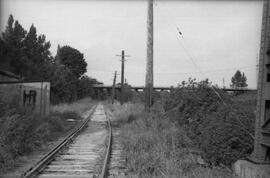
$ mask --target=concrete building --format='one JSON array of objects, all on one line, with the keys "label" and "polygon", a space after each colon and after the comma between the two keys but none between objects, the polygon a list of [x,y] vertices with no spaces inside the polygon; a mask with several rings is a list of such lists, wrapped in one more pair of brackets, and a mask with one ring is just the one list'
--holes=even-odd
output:
[{"label": "concrete building", "polygon": [[0,82],[0,94],[1,100],[3,100],[6,102],[15,102],[20,105],[19,106],[31,109],[36,113],[45,116],[49,115],[50,109],[50,82]]},{"label": "concrete building", "polygon": [[239,176],[243,178],[266,178],[270,177],[270,3],[268,0],[264,0],[261,32],[260,53],[259,66],[259,70],[257,90],[257,103],[256,114],[255,127],[254,148],[253,152],[250,158],[246,160],[238,160],[233,166],[235,173]]}]

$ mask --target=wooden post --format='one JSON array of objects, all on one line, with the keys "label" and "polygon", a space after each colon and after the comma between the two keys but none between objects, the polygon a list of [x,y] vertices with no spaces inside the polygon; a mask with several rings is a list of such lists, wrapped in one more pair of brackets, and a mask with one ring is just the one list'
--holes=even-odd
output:
[{"label": "wooden post", "polygon": [[125,54],[124,50],[122,50],[121,63],[121,89],[120,102],[121,106],[123,104],[123,100],[124,96],[123,97],[124,91],[124,66],[125,58]]},{"label": "wooden post", "polygon": [[122,49],[122,54],[120,55],[115,55],[117,56],[121,56],[121,91],[120,98],[120,102],[121,106],[123,104],[123,100],[124,96],[123,97],[124,91],[124,67],[125,57],[129,57],[129,55],[125,55],[125,51],[123,50]]},{"label": "wooden post", "polygon": [[114,104],[115,92],[115,87],[116,81],[117,71],[115,71],[114,76],[113,84],[112,91],[112,104]]},{"label": "wooden post", "polygon": [[147,58],[146,69],[145,88],[145,110],[149,112],[152,105],[153,100],[152,96],[153,90],[153,0],[148,0],[148,8],[147,27]]}]

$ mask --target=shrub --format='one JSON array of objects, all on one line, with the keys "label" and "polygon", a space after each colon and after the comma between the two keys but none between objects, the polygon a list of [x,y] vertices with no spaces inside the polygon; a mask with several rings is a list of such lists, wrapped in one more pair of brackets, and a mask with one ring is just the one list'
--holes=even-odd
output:
[{"label": "shrub", "polygon": [[252,135],[254,134],[254,118],[255,102],[253,102],[242,100],[234,100],[233,96],[219,89],[214,87],[207,81],[196,82],[190,79],[187,83],[183,82],[180,86],[170,93],[170,95],[165,102],[165,108],[167,116],[174,121],[178,122],[178,124],[186,129],[188,135],[198,146],[204,152],[204,157],[211,163],[217,165],[224,164],[229,165],[238,159],[246,156],[251,153],[253,145]]},{"label": "shrub", "polygon": [[[30,110],[23,108],[19,108],[15,105],[10,105],[9,109],[6,109],[3,114],[0,118],[1,123],[0,128],[0,172],[2,172],[9,168],[13,167],[15,163],[17,158],[20,156],[26,155],[37,149],[42,145],[49,141],[56,139],[65,134],[82,120],[82,119],[78,113],[80,113],[80,111],[84,111],[91,108],[93,104],[89,103],[88,105],[86,103],[91,101],[89,99],[85,99],[71,105],[65,105],[64,109],[58,109],[62,112],[53,111],[50,115],[51,116],[43,117],[35,114]],[[67,119],[72,119],[76,122],[69,123],[68,124]],[[88,107],[86,107],[79,103],[83,103]],[[62,108],[59,106],[55,106],[55,108]],[[73,109],[72,106],[78,106]],[[5,103],[4,101],[1,102]]]},{"label": "shrub", "polygon": [[[192,148],[193,149],[197,147],[187,135],[186,131],[167,117],[162,117],[162,113],[159,105],[155,105],[152,109],[152,114],[144,113],[143,110],[133,110],[134,105],[130,104],[130,105],[119,106],[115,105],[113,106],[120,108],[113,113],[117,113],[114,117],[121,115],[122,117],[121,122],[121,143],[123,144],[124,154],[126,157],[127,166],[129,175],[135,175],[139,177],[190,177],[194,178],[198,177],[207,178],[215,177],[232,178],[231,172],[223,168],[219,168],[215,167],[215,169],[199,167],[196,163],[196,157],[190,153]],[[121,110],[124,113],[120,113]]]}]

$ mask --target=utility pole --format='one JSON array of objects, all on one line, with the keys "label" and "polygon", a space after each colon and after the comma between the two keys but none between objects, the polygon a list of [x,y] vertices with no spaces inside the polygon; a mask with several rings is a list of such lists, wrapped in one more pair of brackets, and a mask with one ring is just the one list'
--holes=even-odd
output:
[{"label": "utility pole", "polygon": [[112,93],[112,104],[114,104],[115,92],[115,88],[117,73],[117,71],[115,71],[114,76],[113,82]]},{"label": "utility pole", "polygon": [[117,56],[121,56],[121,89],[120,102],[121,106],[123,104],[123,100],[124,96],[123,97],[124,91],[124,67],[125,57],[130,57],[129,55],[125,55],[125,51],[123,49],[121,55],[115,55]]},{"label": "utility pole", "polygon": [[145,88],[145,110],[149,112],[153,102],[152,94],[153,92],[153,0],[148,0],[148,8],[147,27],[147,56],[146,69]]},{"label": "utility pole", "polygon": [[[256,60],[256,76],[257,82],[259,80],[258,75],[259,77],[259,58],[257,53]],[[258,85],[258,82],[257,83]],[[258,86],[257,85],[257,87],[258,87]]]}]

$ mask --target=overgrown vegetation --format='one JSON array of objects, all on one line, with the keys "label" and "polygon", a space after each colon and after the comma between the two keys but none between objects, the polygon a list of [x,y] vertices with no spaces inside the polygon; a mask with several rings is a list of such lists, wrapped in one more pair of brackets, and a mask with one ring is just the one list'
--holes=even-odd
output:
[{"label": "overgrown vegetation", "polygon": [[216,87],[210,87],[211,83],[207,80],[199,82],[191,79],[187,82],[184,82],[177,88],[169,94],[169,95],[165,100],[165,111],[170,119],[178,123],[179,126],[184,127],[188,135],[198,146],[204,153],[203,157],[211,164],[218,165],[222,164],[229,165],[238,159],[246,156],[251,153],[253,146],[254,125],[255,113],[255,100],[252,101],[248,100],[235,100],[233,95],[231,95]]},{"label": "overgrown vegetation", "polygon": [[94,102],[89,96],[88,98],[84,98],[72,103],[63,103],[55,105],[52,105],[50,109],[52,113],[53,112],[57,112],[62,113],[69,112],[73,112],[79,115],[80,115],[86,111],[90,108],[91,108]]},{"label": "overgrown vegetation", "polygon": [[32,24],[28,31],[23,28],[21,24],[10,15],[7,24],[5,31],[0,36],[0,69],[9,71],[21,77],[21,81],[51,81],[50,100],[52,104],[67,103],[59,105],[52,106],[50,116],[44,117],[34,114],[30,108],[24,108],[19,105],[19,98],[16,86],[8,86],[0,88],[0,172],[14,166],[17,158],[23,155],[27,155],[45,143],[65,134],[82,120],[80,115],[86,110],[90,108],[92,102],[90,98],[81,100],[75,103],[70,103],[86,97],[90,97],[95,98],[95,93],[93,89],[93,84],[101,84],[96,80],[85,75],[87,64],[82,53],[78,50],[69,46],[58,46],[57,55],[53,57],[50,50],[51,46],[45,35],[38,35],[36,27]]},{"label": "overgrown vegetation", "polygon": [[247,79],[243,71],[243,73],[242,73],[238,70],[237,70],[233,77],[231,79],[231,85],[229,85],[233,88],[243,88],[248,86],[247,83]]},{"label": "overgrown vegetation", "polygon": [[144,113],[142,104],[126,104],[122,106],[117,105],[111,106],[114,115],[121,127],[122,131],[122,142],[127,160],[127,166],[131,174],[137,175],[140,177],[206,177],[233,177],[230,167],[233,162],[250,154],[252,150],[253,142],[252,138],[254,122],[255,99],[252,97],[248,100],[241,96],[235,96],[228,93],[224,92],[216,87],[211,88],[211,83],[207,80],[199,82],[195,80],[189,79],[189,81],[183,83],[169,93],[164,93],[159,96],[160,100],[156,102],[152,109],[151,113]]},{"label": "overgrown vegetation", "polygon": [[101,84],[97,80],[85,75],[87,66],[83,54],[78,50],[69,46],[58,46],[57,55],[53,57],[50,50],[51,45],[49,41],[47,41],[45,35],[38,35],[36,27],[32,24],[29,31],[25,30],[19,22],[10,15],[5,30],[0,37],[0,69],[9,71],[21,77],[25,81],[51,81],[51,103],[72,102],[87,96],[96,97],[92,86],[95,84]]},{"label": "overgrown vegetation", "polygon": [[[118,121],[116,125],[121,124],[122,138],[122,142],[124,149],[124,153],[127,157],[127,166],[129,173],[127,174],[135,175],[139,177],[178,177],[211,178],[225,177],[232,178],[233,176],[230,171],[225,168],[218,167],[208,168],[197,166],[197,159],[201,159],[196,155],[190,154],[190,151],[195,149],[196,145],[192,141],[187,135],[184,129],[178,126],[168,119],[161,117],[160,113],[156,114],[150,113],[151,114],[144,113],[142,104],[126,104],[122,106],[113,106],[114,110],[113,114]],[[154,109],[159,112],[160,106],[156,105]]]},{"label": "overgrown vegetation", "polygon": [[[52,107],[52,113],[47,117],[42,117],[38,115],[33,114],[31,110],[28,110],[24,108],[20,108],[16,103],[8,103],[1,97],[0,104],[7,106],[3,109],[1,109],[0,124],[0,173],[14,166],[18,157],[29,154],[30,153],[46,143],[46,142],[55,140],[61,136],[65,135],[75,126],[83,120],[79,114],[91,108],[93,104],[90,103],[92,99],[85,99],[72,104],[58,105]],[[74,122],[68,122],[71,118]]]}]

